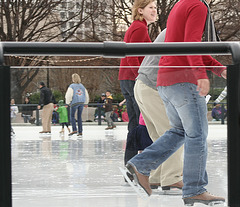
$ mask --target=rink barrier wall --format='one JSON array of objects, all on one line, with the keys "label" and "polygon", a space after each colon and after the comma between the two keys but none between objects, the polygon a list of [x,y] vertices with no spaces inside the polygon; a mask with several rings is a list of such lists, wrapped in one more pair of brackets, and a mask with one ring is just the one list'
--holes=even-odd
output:
[{"label": "rink barrier wall", "polygon": [[[33,115],[32,118],[35,118],[35,123],[31,123],[37,126],[39,126],[41,125],[40,116],[40,110],[37,108],[38,104],[15,104],[15,106],[19,107],[19,113],[17,116],[17,120],[11,122],[16,124],[14,125],[23,123],[23,117],[22,117],[22,121],[19,120],[20,116],[22,116],[22,109],[21,107],[28,107],[30,108],[29,111],[33,111]],[[86,120],[83,120],[84,123],[84,121],[89,122],[97,122],[98,125],[102,125],[101,110],[103,104],[101,103],[97,103],[92,102],[88,103],[88,107],[93,107],[93,109],[98,109],[98,118],[95,119],[94,114],[90,114],[90,116],[88,116]],[[217,121],[213,119],[211,115],[211,111],[207,111],[210,113],[208,117],[208,121],[210,121],[210,123],[223,124],[225,124],[225,119],[224,115],[225,111],[225,107],[227,104],[226,102],[222,102],[220,103],[221,107],[221,119]],[[207,105],[211,107],[212,106],[214,105],[214,102],[208,102]],[[117,106],[120,104],[118,103],[113,103],[113,105]],[[84,108],[84,110],[88,110],[90,108]],[[83,114],[84,116],[84,112],[83,110]],[[122,104],[125,105],[127,104]],[[35,114],[34,112],[35,110]],[[87,113],[89,113],[88,111]]]},{"label": "rink barrier wall", "polygon": [[1,81],[0,94],[3,98],[1,102],[0,115],[1,132],[0,143],[1,148],[0,161],[1,168],[0,173],[0,206],[9,207],[12,205],[11,188],[11,154],[10,131],[11,129],[9,115],[10,111],[9,107],[10,99],[10,67],[5,66],[4,61],[4,56],[16,55],[17,56],[83,56],[101,56],[109,58],[122,58],[128,56],[163,55],[169,55],[173,56],[180,55],[232,55],[233,64],[228,66],[228,81],[227,79],[228,95],[227,99],[228,101],[228,206],[235,207],[240,207],[240,191],[239,189],[240,183],[240,111],[240,42],[202,42],[156,43],[152,44],[148,43],[135,43],[113,42],[89,43],[35,42],[0,42],[0,73]]}]

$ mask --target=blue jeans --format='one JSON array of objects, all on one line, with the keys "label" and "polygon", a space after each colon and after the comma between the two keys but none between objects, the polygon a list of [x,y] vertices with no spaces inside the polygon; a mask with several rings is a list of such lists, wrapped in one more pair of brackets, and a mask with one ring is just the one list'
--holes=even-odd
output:
[{"label": "blue jeans", "polygon": [[[83,129],[82,131],[82,113],[84,105],[85,104],[78,104],[80,105],[75,105],[71,107],[71,122],[73,131],[77,131],[79,132],[77,133],[82,133]],[[75,116],[76,110],[77,112],[77,116],[78,126],[78,130],[77,130]]]},{"label": "blue jeans", "polygon": [[123,95],[126,100],[127,111],[129,119],[128,127],[128,131],[130,132],[138,126],[139,122],[140,111],[137,103],[134,97],[134,90],[135,81],[131,80],[120,80],[120,84],[121,90]]},{"label": "blue jeans", "polygon": [[140,154],[131,159],[129,163],[135,166],[140,173],[149,176],[151,170],[155,169],[174,153],[178,148],[184,144],[184,158],[183,181],[184,184],[183,189],[183,198],[190,197],[201,194],[207,190],[204,188],[208,183],[208,178],[206,170],[207,150],[207,142],[206,140],[208,132],[207,110],[205,98],[200,96],[196,90],[196,85],[189,83],[180,83],[169,86],[159,86],[158,89],[160,95],[164,103],[169,120],[172,128],[164,133],[160,138],[147,148]]}]

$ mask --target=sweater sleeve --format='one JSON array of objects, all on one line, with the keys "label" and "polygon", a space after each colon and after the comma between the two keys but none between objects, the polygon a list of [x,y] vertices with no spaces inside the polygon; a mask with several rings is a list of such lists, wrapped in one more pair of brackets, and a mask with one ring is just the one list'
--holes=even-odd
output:
[{"label": "sweater sleeve", "polygon": [[89,102],[89,95],[87,89],[85,87],[85,100],[84,104],[87,105]]},{"label": "sweater sleeve", "polygon": [[214,102],[218,103],[222,101],[227,95],[227,87],[224,88],[224,89],[218,97]]},{"label": "sweater sleeve", "polygon": [[73,89],[69,87],[68,87],[67,91],[65,95],[65,100],[66,104],[70,104],[72,100],[73,94]]},{"label": "sweater sleeve", "polygon": [[[202,56],[204,64],[208,66],[223,66],[222,64],[215,59],[210,56]],[[222,72],[227,69],[225,68],[227,67],[215,68],[217,67],[213,67],[209,68],[206,68],[211,71],[220,77],[221,77]]]},{"label": "sweater sleeve", "polygon": [[[185,28],[184,42],[201,42],[203,31],[204,31],[205,23],[207,15],[207,7],[204,5],[200,5],[199,3],[199,5],[192,7],[188,12],[188,16]],[[198,55],[199,56],[187,56],[189,64],[192,66],[204,66],[203,59],[202,61],[202,56]],[[195,75],[197,79],[208,79],[207,73],[205,68],[195,68],[192,70],[195,70]]]}]

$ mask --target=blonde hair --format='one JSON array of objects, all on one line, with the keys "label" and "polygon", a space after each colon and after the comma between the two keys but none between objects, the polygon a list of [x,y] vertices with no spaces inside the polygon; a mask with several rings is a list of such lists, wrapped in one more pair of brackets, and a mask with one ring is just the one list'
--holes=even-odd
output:
[{"label": "blonde hair", "polygon": [[155,2],[155,0],[135,0],[132,8],[132,20],[135,21],[133,20],[138,20],[143,21],[144,17],[143,19],[142,13],[141,15],[138,11],[139,8],[143,9],[149,4],[153,2]]},{"label": "blonde hair", "polygon": [[73,83],[77,83],[77,84],[81,83],[81,79],[79,75],[77,73],[73,73],[75,74],[72,74],[72,79]]}]

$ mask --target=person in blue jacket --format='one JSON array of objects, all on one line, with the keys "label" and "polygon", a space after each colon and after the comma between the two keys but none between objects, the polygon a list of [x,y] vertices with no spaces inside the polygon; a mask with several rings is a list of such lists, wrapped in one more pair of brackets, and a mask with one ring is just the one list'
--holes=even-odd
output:
[{"label": "person in blue jacket", "polygon": [[[82,126],[82,113],[84,106],[87,107],[87,105],[89,102],[89,96],[87,90],[81,82],[81,80],[80,76],[76,73],[72,74],[72,82],[73,82],[68,88],[65,96],[66,102],[70,107],[70,118],[72,126],[72,132],[69,134],[70,136],[76,134],[79,136],[83,135],[82,134],[83,129]],[[77,130],[75,115],[76,111],[77,112],[77,116],[78,128]]]}]

